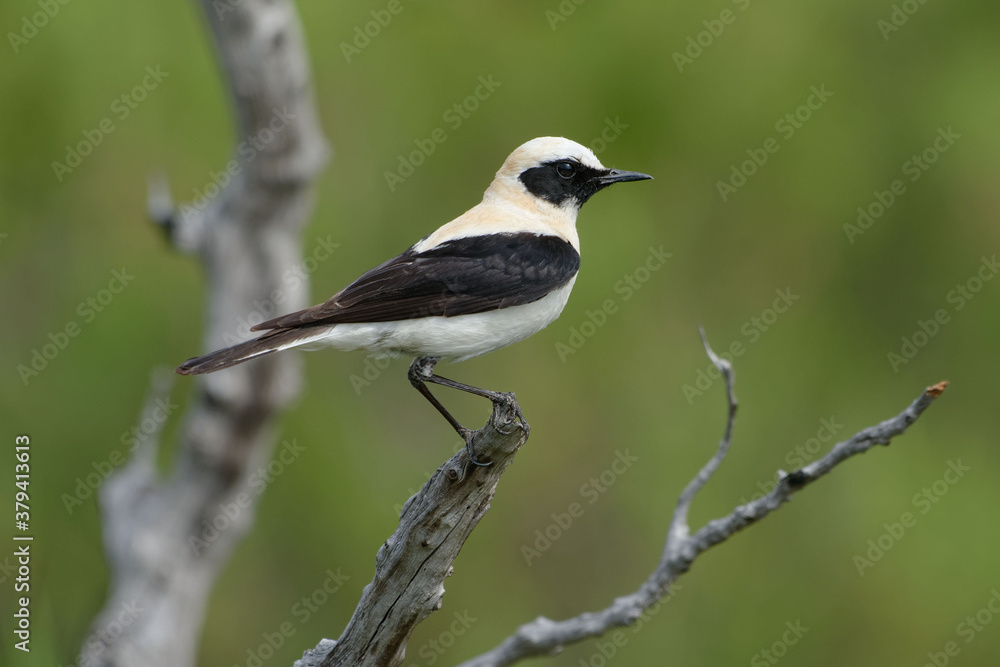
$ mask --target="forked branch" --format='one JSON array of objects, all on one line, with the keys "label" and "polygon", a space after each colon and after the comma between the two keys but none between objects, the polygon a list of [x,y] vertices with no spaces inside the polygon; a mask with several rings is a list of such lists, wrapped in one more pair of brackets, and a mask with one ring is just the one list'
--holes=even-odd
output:
[{"label": "forked branch", "polygon": [[[706,353],[725,379],[727,402],[727,423],[716,452],[681,493],[670,525],[661,559],[654,571],[636,591],[615,599],[608,607],[561,621],[540,617],[519,627],[516,632],[494,648],[459,667],[500,667],[533,657],[558,653],[567,645],[601,635],[614,628],[629,625],[666,596],[679,577],[688,570],[699,555],[776,510],[801,489],[820,478],[842,462],[877,445],[888,445],[891,439],[905,432],[947,387],[946,381],[929,387],[899,415],[860,431],[848,440],[835,444],[823,458],[790,473],[779,471],[779,481],[768,495],[735,508],[729,515],[710,521],[691,535],[687,517],[692,502],[724,460],[730,447],[737,408],[732,365],[714,353],[701,331]],[[507,440],[501,466],[472,471],[488,479],[488,496],[476,503],[456,502],[455,490],[463,485],[443,483],[461,461],[461,454],[446,463],[404,509],[399,529],[378,553],[375,580],[366,588],[353,619],[339,642],[324,640],[296,663],[296,667],[347,665],[399,665],[403,659],[406,640],[415,625],[441,605],[442,566],[413,569],[412,564],[439,555],[439,545],[448,544],[448,555],[455,555],[487,509],[497,482],[521,443]],[[366,617],[379,618],[378,633],[357,633],[357,621]],[[384,585],[393,579],[407,582],[403,589]],[[393,619],[407,619],[396,632]],[[380,637],[391,638],[389,646],[379,646]],[[411,590],[425,590],[424,596],[406,595]],[[462,526],[460,539],[455,540],[456,526]],[[406,568],[401,580],[394,568]],[[449,517],[449,521],[437,521],[435,517]],[[485,484],[474,476],[474,485]],[[451,572],[449,559],[445,576]]]}]

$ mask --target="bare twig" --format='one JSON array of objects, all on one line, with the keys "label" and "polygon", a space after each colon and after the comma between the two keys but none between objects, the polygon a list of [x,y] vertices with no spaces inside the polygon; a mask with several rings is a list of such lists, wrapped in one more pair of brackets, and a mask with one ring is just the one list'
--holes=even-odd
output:
[{"label": "bare twig", "polygon": [[723,375],[726,387],[728,410],[726,428],[715,455],[711,458],[687,486],[680,495],[669,530],[664,556],[671,555],[671,549],[678,549],[689,536],[689,527],[687,521],[689,509],[694,498],[720,466],[729,451],[734,423],[738,405],[734,391],[734,371],[730,362],[717,356],[709,345],[703,328],[699,327],[699,332],[706,354]]},{"label": "bare twig", "polygon": [[[206,535],[206,527],[245,490],[253,466],[268,458],[273,444],[272,424],[276,414],[296,395],[300,383],[296,356],[276,355],[201,379],[185,420],[172,471],[164,478],[157,473],[155,439],[102,486],[102,512],[111,583],[109,596],[81,650],[80,664],[155,667],[182,667],[193,664],[206,603],[219,570],[252,522],[256,493],[223,530]],[[239,139],[227,171],[229,179],[215,198],[175,210],[164,177],[150,180],[149,215],[165,229],[176,250],[199,254],[209,279],[205,347],[213,350],[234,342],[240,321],[283,289],[283,308],[305,306],[306,280],[290,286],[280,279],[301,262],[301,230],[312,208],[312,182],[326,161],[327,145],[317,122],[302,31],[291,0],[250,0],[226,4],[221,15],[212,0],[202,0],[233,98]],[[113,622],[116,632],[104,632]]]},{"label": "bare twig", "polygon": [[711,521],[693,535],[689,535],[687,512],[694,497],[720,465],[729,448],[737,404],[733,389],[733,373],[729,362],[716,356],[701,333],[707,354],[725,378],[728,408],[728,417],[725,433],[714,456],[698,473],[681,494],[670,526],[662,558],[656,569],[636,592],[615,599],[609,607],[558,622],[542,617],[521,626],[514,634],[486,653],[464,663],[459,667],[501,667],[532,657],[556,653],[569,644],[600,635],[613,628],[631,624],[663,597],[700,554],[773,511],[789,500],[793,494],[852,456],[863,453],[876,444],[887,445],[893,437],[902,434],[947,387],[945,381],[928,388],[899,415],[860,432],[848,440],[837,444],[822,459],[791,473],[782,472],[774,490],[762,498],[738,507],[728,516]]}]

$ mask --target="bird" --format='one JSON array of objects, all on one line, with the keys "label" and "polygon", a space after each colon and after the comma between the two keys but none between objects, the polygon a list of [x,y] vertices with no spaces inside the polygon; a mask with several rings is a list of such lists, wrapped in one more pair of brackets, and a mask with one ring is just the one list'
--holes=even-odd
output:
[{"label": "bird", "polygon": [[364,350],[374,357],[413,356],[407,378],[463,438],[471,462],[489,466],[476,458],[472,443],[473,431],[461,425],[431,392],[426,383],[460,390],[500,403],[513,404],[518,419],[527,430],[528,426],[512,394],[482,389],[442,377],[433,372],[439,361],[460,362],[507,347],[540,331],[562,314],[580,269],[580,245],[576,222],[580,208],[595,194],[613,184],[651,179],[648,174],[605,168],[589,148],[563,137],[539,137],[522,144],[508,156],[478,204],[428,235],[397,256],[368,271],[321,304],[260,323],[250,330],[264,332],[257,338],[186,361],[175,370],[184,376],[215,372],[269,354],[293,348],[312,349]]}]

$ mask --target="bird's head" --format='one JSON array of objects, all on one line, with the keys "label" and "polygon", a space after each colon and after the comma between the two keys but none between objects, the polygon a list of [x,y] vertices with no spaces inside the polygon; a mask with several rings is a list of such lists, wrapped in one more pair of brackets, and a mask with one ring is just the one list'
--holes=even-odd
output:
[{"label": "bird's head", "polygon": [[641,173],[605,168],[590,149],[573,141],[559,137],[540,137],[527,142],[516,149],[507,159],[497,174],[492,188],[514,192],[574,213],[595,193],[615,183],[651,179],[651,176]]}]

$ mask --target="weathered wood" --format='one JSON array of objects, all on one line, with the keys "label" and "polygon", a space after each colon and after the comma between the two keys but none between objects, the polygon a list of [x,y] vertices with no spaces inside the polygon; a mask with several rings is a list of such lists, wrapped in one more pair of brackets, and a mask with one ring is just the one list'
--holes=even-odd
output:
[{"label": "weathered wood", "polygon": [[450,459],[435,472],[421,490],[404,504],[398,529],[380,548],[376,557],[376,571],[371,583],[366,586],[353,616],[336,645],[322,661],[322,667],[346,666],[371,667],[395,666],[402,662],[407,641],[414,627],[442,605],[445,578],[452,574],[452,565],[472,531],[488,510],[500,479],[527,438],[527,432],[517,417],[517,404],[511,394],[508,402],[495,404],[491,421],[473,438],[477,460],[492,462],[487,467],[473,465],[464,449]]},{"label": "weathered wood", "polygon": [[[165,479],[155,470],[157,440],[151,437],[126,465],[102,485],[100,497],[111,584],[109,595],[81,648],[79,664],[125,667],[181,667],[193,665],[207,601],[219,571],[253,521],[254,505],[240,507],[235,517],[224,516],[222,531],[210,527],[244,490],[251,471],[267,460],[273,447],[273,420],[300,389],[297,356],[283,353],[200,379],[182,428],[173,468]],[[232,159],[240,166],[215,199],[174,208],[163,181],[151,183],[150,215],[162,225],[176,249],[200,256],[208,281],[205,348],[216,349],[232,343],[242,332],[239,324],[281,291],[283,309],[304,307],[309,284],[304,280],[290,285],[281,278],[301,263],[301,231],[312,209],[312,183],[327,160],[328,148],[318,123],[301,26],[291,0],[245,0],[227,4],[221,15],[214,1],[202,0],[233,100],[238,129]]]}]

